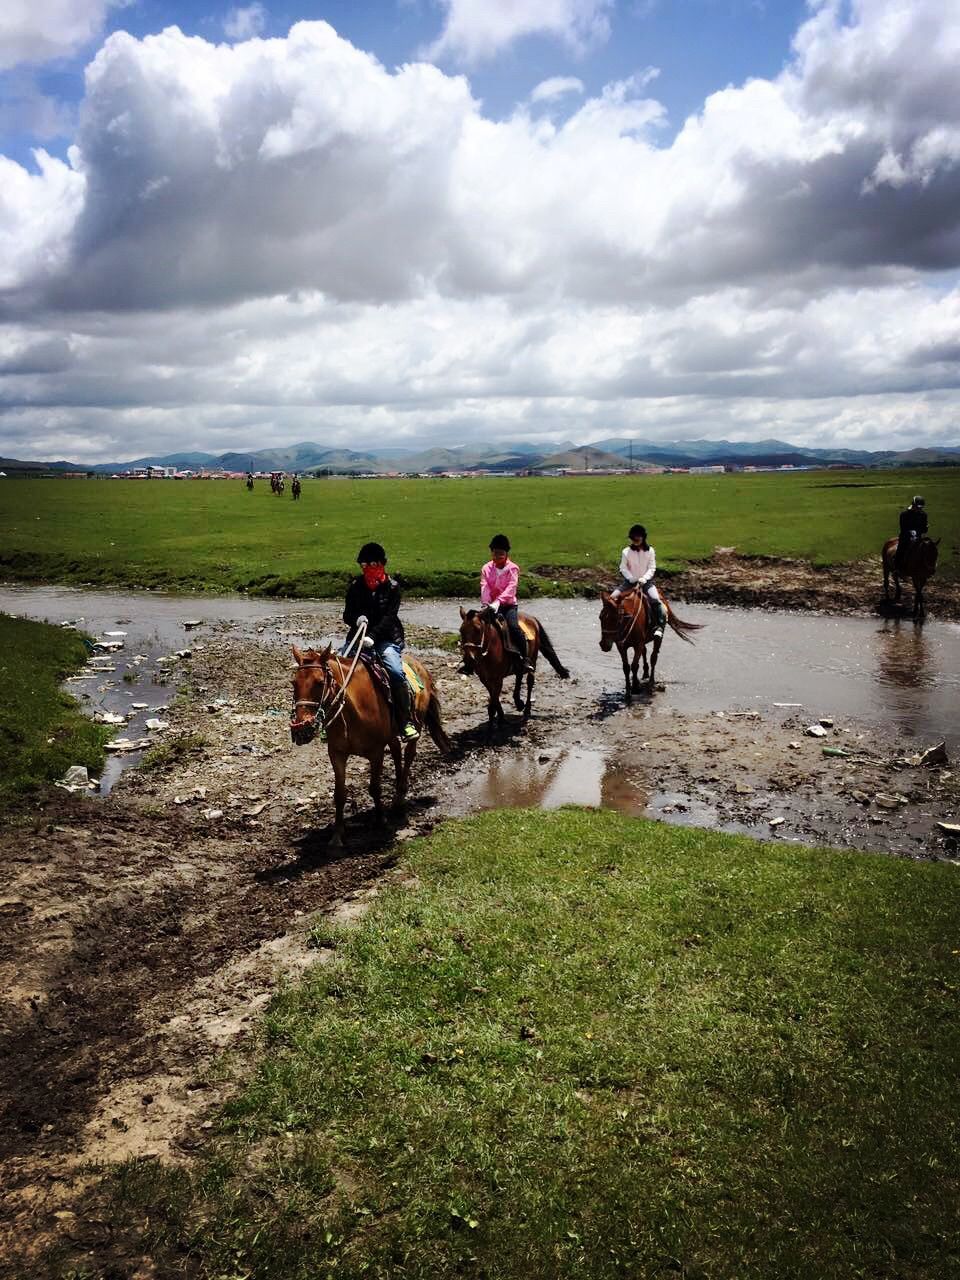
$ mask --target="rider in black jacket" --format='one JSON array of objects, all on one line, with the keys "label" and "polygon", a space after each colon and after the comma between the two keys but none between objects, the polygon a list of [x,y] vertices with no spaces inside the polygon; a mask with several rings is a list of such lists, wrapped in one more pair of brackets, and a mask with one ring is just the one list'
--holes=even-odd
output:
[{"label": "rider in black jacket", "polygon": [[896,566],[899,571],[906,568],[911,551],[928,531],[928,518],[925,509],[925,499],[918,495],[913,497],[911,505],[900,513],[898,543],[896,557]]},{"label": "rider in black jacket", "polygon": [[411,718],[410,691],[403,668],[401,653],[404,646],[404,629],[399,617],[401,593],[398,581],[385,573],[386,553],[381,544],[370,542],[362,547],[356,558],[363,572],[352,581],[347,591],[343,619],[350,629],[347,644],[351,642],[363,621],[367,624],[364,646],[375,650],[389,675],[402,738],[413,741],[419,734]]}]

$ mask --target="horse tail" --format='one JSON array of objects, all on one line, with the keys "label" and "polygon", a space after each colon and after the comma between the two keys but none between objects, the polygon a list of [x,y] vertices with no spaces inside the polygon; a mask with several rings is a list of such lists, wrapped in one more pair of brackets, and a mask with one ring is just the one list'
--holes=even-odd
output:
[{"label": "horse tail", "polygon": [[568,679],[570,673],[561,663],[542,623],[538,619],[539,645],[541,651],[548,662],[561,679]]},{"label": "horse tail", "polygon": [[685,621],[677,616],[672,606],[669,606],[667,620],[670,627],[678,636],[687,642],[692,644],[693,642],[688,633],[700,630],[706,624],[697,624]]},{"label": "horse tail", "polygon": [[445,732],[442,722],[441,704],[438,693],[431,688],[428,706],[424,717],[424,721],[432,740],[442,755],[446,756],[452,754],[453,746]]}]

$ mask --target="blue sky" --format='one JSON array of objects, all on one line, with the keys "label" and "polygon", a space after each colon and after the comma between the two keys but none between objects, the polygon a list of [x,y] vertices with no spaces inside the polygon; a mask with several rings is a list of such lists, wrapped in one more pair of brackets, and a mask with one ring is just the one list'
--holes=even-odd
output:
[{"label": "blue sky", "polygon": [[960,6],[921,0],[399,0],[207,5],[191,0],[33,0],[0,7],[0,454],[102,461],[178,449],[226,449],[310,439],[361,448],[518,439],[771,438],[872,449],[960,441]]},{"label": "blue sky", "polygon": [[[578,53],[551,36],[528,35],[499,56],[465,66],[454,57],[443,57],[439,64],[454,72],[465,71],[489,115],[500,118],[510,114],[535,85],[555,75],[576,76],[591,93],[652,66],[657,68],[656,95],[666,109],[665,133],[677,130],[688,114],[698,111],[709,93],[755,76],[775,77],[789,57],[791,40],[807,10],[803,0],[638,0],[617,6],[610,14],[611,35]],[[432,0],[330,0],[317,3],[263,5],[262,36],[282,38],[296,21],[324,19],[352,43],[375,54],[388,68],[417,59],[438,35],[444,14]],[[175,24],[185,33],[211,40],[224,39],[224,20],[235,6],[215,7],[202,0],[137,0],[106,12],[102,35],[121,29],[141,38]],[[41,93],[75,109],[83,94],[83,67],[103,36],[80,45],[74,56],[29,69],[29,77]],[[37,142],[62,154],[70,135],[39,137],[0,115],[0,150],[27,163]],[[3,96],[17,95],[24,81],[23,69],[18,77],[8,77]]]}]

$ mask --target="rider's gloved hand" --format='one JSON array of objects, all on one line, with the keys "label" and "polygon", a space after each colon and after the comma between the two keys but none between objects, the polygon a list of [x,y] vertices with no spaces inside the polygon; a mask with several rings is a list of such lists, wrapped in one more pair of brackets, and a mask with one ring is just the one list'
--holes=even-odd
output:
[{"label": "rider's gloved hand", "polygon": [[362,647],[365,649],[374,649],[374,641],[369,636],[365,636],[362,642]]},{"label": "rider's gloved hand", "polygon": [[360,615],[357,619],[356,623],[357,627],[366,626],[368,623],[368,618],[364,615]]}]

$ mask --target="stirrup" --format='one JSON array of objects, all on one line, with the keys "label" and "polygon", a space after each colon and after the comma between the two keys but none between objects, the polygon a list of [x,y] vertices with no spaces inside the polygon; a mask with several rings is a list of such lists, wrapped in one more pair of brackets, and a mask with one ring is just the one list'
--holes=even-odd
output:
[{"label": "stirrup", "polygon": [[408,741],[412,741],[418,739],[420,734],[416,727],[412,721],[408,721],[403,726],[401,730],[401,737]]}]

